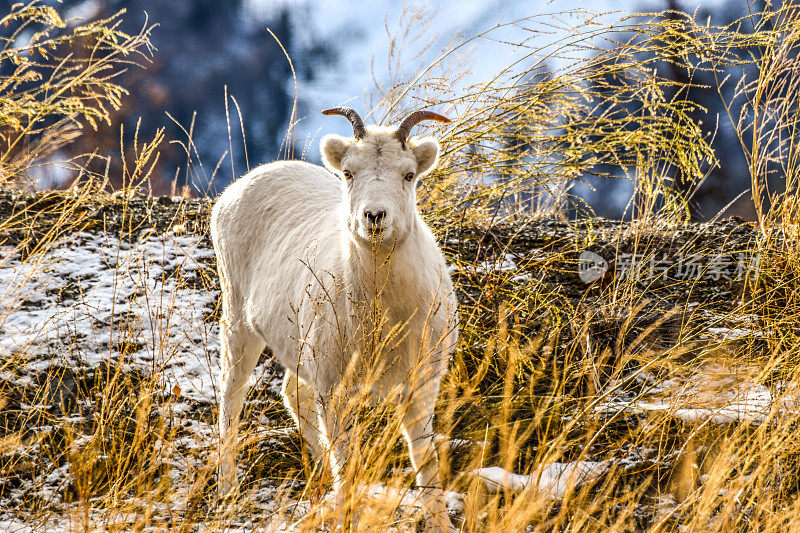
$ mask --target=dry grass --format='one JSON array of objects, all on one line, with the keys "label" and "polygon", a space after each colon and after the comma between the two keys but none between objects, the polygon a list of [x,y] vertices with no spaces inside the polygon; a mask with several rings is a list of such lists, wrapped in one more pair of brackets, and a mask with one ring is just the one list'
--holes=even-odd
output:
[{"label": "dry grass", "polygon": [[[444,382],[437,412],[437,432],[447,437],[440,448],[446,487],[464,498],[457,519],[464,531],[575,530],[786,530],[798,527],[800,441],[797,436],[800,248],[797,214],[798,20],[796,8],[786,8],[723,28],[698,23],[689,17],[626,20],[611,28],[594,23],[548,48],[529,42],[507,44],[527,51],[525,60],[500,70],[493,80],[455,92],[445,72],[469,43],[457,43],[436,62],[409,76],[399,71],[390,88],[379,91],[374,114],[387,120],[426,104],[457,119],[441,134],[445,150],[442,168],[423,186],[422,204],[447,245],[461,293],[461,341]],[[240,459],[245,480],[241,499],[223,504],[215,501],[214,397],[188,397],[174,379],[175,362],[187,356],[179,327],[191,327],[199,361],[213,374],[216,314],[210,309],[190,325],[175,294],[192,288],[214,303],[217,289],[211,262],[188,267],[203,245],[202,237],[181,236],[194,213],[177,209],[169,232],[155,238],[176,248],[180,261],[158,271],[159,258],[133,244],[146,238],[147,219],[134,199],[157,159],[158,139],[136,146],[120,195],[102,194],[108,176],[85,175],[72,189],[17,207],[0,225],[4,242],[0,269],[14,264],[21,276],[0,290],[0,335],[10,339],[8,317],[31,306],[30,287],[55,263],[48,251],[65,250],[65,236],[87,230],[109,241],[108,267],[121,310],[97,317],[94,328],[106,340],[102,364],[74,369],[70,364],[86,349],[80,336],[63,336],[56,344],[36,341],[0,353],[0,524],[38,529],[195,530],[230,527],[415,531],[422,512],[413,505],[413,478],[398,429],[398,407],[393,401],[366,409],[358,396],[350,399],[362,439],[353,445],[349,472],[354,490],[343,509],[327,504],[328,476],[304,454],[292,426],[269,384],[269,364],[248,405]],[[546,281],[574,268],[575,253],[616,236],[646,262],[664,249],[654,234],[674,236],[687,219],[687,199],[674,184],[678,178],[692,190],[719,157],[689,117],[693,104],[673,82],[653,75],[653,65],[666,60],[691,71],[755,62],[761,77],[739,83],[737,97],[746,103],[732,121],[748,157],[761,233],[744,252],[762,257],[758,274],[728,289],[725,306],[703,301],[689,282],[676,283],[670,300],[642,273],[571,294],[569,287]],[[22,50],[6,41],[0,60],[16,64],[0,93],[1,184],[25,184],[30,168],[109,113],[125,94],[113,74],[149,48],[146,31],[130,37],[115,29],[116,18],[66,29],[55,10],[35,4],[18,8],[2,21],[45,28]],[[628,212],[636,220],[615,236],[581,231],[555,252],[533,249],[511,269],[501,261],[535,222],[531,214],[560,216],[572,207],[569,185],[587,174],[606,174],[611,165],[622,169],[636,191]],[[583,484],[565,483],[555,496],[546,481],[553,463],[594,462],[599,474]],[[491,466],[531,476],[525,488],[490,491],[474,470]],[[517,221],[501,245],[482,240],[484,227],[509,218]],[[551,73],[536,59],[549,54],[575,58],[567,68]],[[97,207],[122,213],[110,230],[98,223]],[[720,251],[700,240],[682,244],[691,253],[714,254]],[[152,356],[149,368],[136,364],[142,341]],[[711,326],[744,332],[736,339],[709,333]],[[139,316],[125,305],[139,297],[147,304]],[[78,305],[90,295],[64,295],[57,296]],[[42,323],[45,331],[64,325],[55,318]],[[384,496],[375,499],[365,493],[381,484]],[[127,278],[138,290],[122,293]],[[536,19],[515,23],[534,28]]]},{"label": "dry grass", "polygon": [[[146,61],[152,51],[149,39],[151,28],[146,24],[137,35],[129,35],[117,29],[124,10],[111,17],[86,24],[64,21],[53,7],[35,1],[27,4],[17,4],[0,21],[9,31],[3,39],[0,55],[5,74],[0,79],[0,144],[0,185],[28,186],[34,170],[48,162],[48,158],[78,137],[86,127],[96,129],[99,123],[110,123],[111,113],[119,108],[128,91],[115,80],[124,69],[137,66],[137,61]],[[74,160],[57,162],[67,169],[79,172],[95,157],[106,157],[110,154],[87,154]],[[20,42],[29,31],[31,35],[27,42]],[[129,181],[129,185],[140,185]]]}]

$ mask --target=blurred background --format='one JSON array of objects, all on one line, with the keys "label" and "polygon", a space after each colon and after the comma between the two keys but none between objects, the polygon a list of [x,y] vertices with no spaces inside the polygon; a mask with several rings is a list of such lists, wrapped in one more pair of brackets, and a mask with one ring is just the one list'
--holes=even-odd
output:
[{"label": "blurred background", "polygon": [[[50,163],[30,170],[38,188],[64,188],[76,175],[57,161],[94,150],[110,154],[120,153],[120,127],[131,136],[139,124],[139,136],[145,138],[165,127],[165,142],[151,180],[153,194],[215,195],[248,168],[283,157],[294,157],[319,162],[318,139],[327,132],[350,134],[349,124],[341,118],[322,117],[319,110],[336,105],[348,105],[365,115],[376,103],[382,87],[414,74],[455,43],[489,32],[459,49],[458,73],[452,84],[466,86],[492,78],[499,65],[515,61],[539,62],[545,70],[558,71],[569,59],[558,55],[558,42],[593,20],[609,23],[631,13],[671,10],[693,13],[696,19],[722,26],[763,8],[763,3],[734,0],[668,0],[630,1],[599,0],[536,2],[461,0],[400,4],[386,0],[373,2],[265,0],[186,0],[174,3],[161,0],[64,0],[62,4],[51,3],[72,24],[109,17],[122,9],[128,10],[120,22],[123,31],[135,33],[148,24],[157,24],[150,37],[156,49],[144,68],[132,66],[123,73],[121,84],[131,91],[109,125],[102,125],[54,155]],[[708,167],[705,179],[691,195],[692,218],[706,220],[724,211],[724,215],[754,216],[746,192],[751,183],[742,149],[716,89],[707,87],[714,79],[686,79],[687,72],[665,63],[658,75],[693,85],[687,97],[699,104],[692,117],[710,139],[721,165]],[[600,216],[622,217],[633,188],[630,181],[587,176],[570,190]],[[521,48],[504,46],[506,42],[524,42],[542,52],[531,57],[519,56]],[[189,165],[182,144],[190,135],[196,149],[197,164]],[[16,37],[15,46],[24,47],[34,30],[25,30]],[[729,73],[736,78],[747,75],[744,68]],[[366,123],[380,122],[382,117],[367,116]],[[532,16],[532,23],[508,24]],[[111,158],[112,175],[120,160]],[[14,2],[2,1],[7,12]],[[602,48],[603,41],[590,44]]]}]

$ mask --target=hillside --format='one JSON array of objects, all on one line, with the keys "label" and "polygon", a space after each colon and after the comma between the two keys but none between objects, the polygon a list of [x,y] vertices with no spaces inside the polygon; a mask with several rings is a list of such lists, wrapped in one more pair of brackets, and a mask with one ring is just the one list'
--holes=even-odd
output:
[{"label": "hillside", "polygon": [[[75,523],[74,508],[88,492],[97,493],[117,475],[119,456],[127,457],[143,418],[156,435],[143,442],[158,449],[159,461],[147,458],[154,484],[168,478],[169,494],[161,496],[155,514],[166,525],[210,505],[205,496],[196,501],[197,484],[213,483],[213,476],[197,477],[213,454],[219,291],[208,230],[210,200],[111,196],[73,198],[67,193],[26,193],[0,189],[0,443],[0,510],[0,524],[21,528]],[[588,483],[613,466],[622,470],[622,479],[646,480],[653,488],[634,513],[638,524],[646,527],[664,509],[661,495],[679,453],[660,451],[623,437],[653,414],[668,415],[683,423],[755,424],[786,406],[775,386],[736,377],[737,368],[705,364],[700,354],[691,374],[671,375],[648,360],[681,347],[680,359],[702,353],[702,345],[751,342],[763,333],[741,311],[745,279],[756,265],[750,254],[758,238],[755,227],[732,220],[672,228],[595,219],[569,223],[558,220],[529,220],[478,226],[459,220],[431,220],[453,269],[462,309],[462,345],[453,363],[453,373],[474,373],[487,353],[500,368],[505,348],[487,338],[487,332],[507,331],[542,366],[523,366],[514,382],[542,398],[553,393],[533,377],[549,365],[561,373],[591,362],[595,383],[587,385],[584,374],[566,380],[576,387],[560,390],[561,397],[592,398],[591,416],[607,423],[601,438],[581,451],[566,449],[562,460],[579,470],[589,465]],[[281,371],[264,353],[248,403],[245,477],[253,516],[234,518],[232,524],[253,525],[271,515],[290,472],[302,471],[299,439],[278,397]],[[475,436],[497,405],[488,399],[484,406],[458,406],[463,415],[453,427],[454,469],[465,468],[485,442]],[[586,284],[586,257],[585,250],[597,253],[611,266]],[[504,372],[491,367],[478,384],[479,393],[491,396]],[[563,494],[559,469],[539,480],[539,490]],[[483,470],[489,488],[530,481]],[[134,524],[140,513],[132,502],[127,514],[109,519],[100,508],[89,511],[117,524]],[[524,422],[532,407],[523,398],[511,418]],[[535,452],[543,440],[529,436],[520,445]],[[289,489],[297,492],[304,485],[300,474]],[[482,467],[496,466],[492,454],[486,454]],[[569,426],[569,408],[556,408]],[[517,469],[536,468],[519,459]]]}]

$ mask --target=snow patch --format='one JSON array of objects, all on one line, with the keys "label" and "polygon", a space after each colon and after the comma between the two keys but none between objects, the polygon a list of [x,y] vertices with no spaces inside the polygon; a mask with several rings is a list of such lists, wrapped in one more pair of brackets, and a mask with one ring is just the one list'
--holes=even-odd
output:
[{"label": "snow patch", "polygon": [[594,480],[608,470],[610,463],[606,461],[595,462],[591,461],[579,461],[567,463],[553,463],[541,469],[541,474],[522,475],[509,472],[500,467],[487,467],[474,470],[470,474],[480,477],[490,491],[510,490],[516,492],[521,492],[532,485],[536,487],[536,492],[554,500],[562,499],[569,488],[576,488],[583,484]]},{"label": "snow patch", "polygon": [[[412,488],[401,489],[387,486],[382,483],[378,483],[367,486],[365,491],[366,495],[370,498],[381,501],[390,502],[394,505],[408,508],[421,509],[423,505],[421,497],[422,493],[420,489],[410,489]],[[463,511],[464,494],[451,491],[445,491],[444,498],[448,511],[454,513]]]},{"label": "snow patch", "polygon": [[162,378],[167,391],[179,386],[182,394],[196,400],[213,401],[218,348],[218,322],[208,318],[215,309],[218,291],[204,287],[201,274],[214,251],[201,243],[199,236],[153,235],[132,244],[113,238],[87,233],[78,233],[55,244],[47,254],[21,259],[12,247],[0,246],[0,310],[0,357],[17,356],[28,371],[39,372],[54,364],[95,367],[103,361],[117,361],[122,356],[124,364],[148,371]]},{"label": "snow patch", "polygon": [[[519,283],[527,281],[531,279],[531,274],[525,271],[518,263],[518,258],[512,254],[507,253],[492,260],[485,260],[480,262],[476,265],[465,265],[462,271],[483,275],[491,273],[496,274],[503,272],[514,273],[510,280],[512,282]],[[449,270],[451,275],[460,270],[456,267],[450,265]]]},{"label": "snow patch", "polygon": [[688,423],[707,421],[716,424],[745,423],[757,425],[777,416],[797,413],[800,406],[800,391],[796,385],[785,383],[775,383],[770,389],[754,380],[748,369],[729,369],[719,364],[710,364],[702,367],[692,375],[672,378],[656,383],[649,389],[647,397],[628,401],[610,401],[598,405],[595,411],[599,413],[611,413],[623,411],[634,414],[663,413]]}]

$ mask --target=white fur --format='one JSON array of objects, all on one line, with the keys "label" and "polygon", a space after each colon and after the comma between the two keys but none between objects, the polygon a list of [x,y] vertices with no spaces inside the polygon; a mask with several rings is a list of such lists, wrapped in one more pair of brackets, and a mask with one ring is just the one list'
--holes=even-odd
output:
[{"label": "white fur", "polygon": [[[410,140],[404,147],[389,128],[371,127],[362,141],[327,135],[321,144],[324,162],[338,177],[321,167],[298,161],[270,163],[255,169],[225,189],[213,209],[211,225],[223,295],[222,340],[219,413],[221,445],[219,490],[225,495],[236,487],[235,452],[237,428],[249,377],[266,346],[286,369],[283,397],[315,457],[328,453],[340,502],[346,493],[343,473],[353,435],[343,401],[365,386],[375,398],[397,398],[403,429],[427,508],[442,529],[452,528],[441,495],[432,424],[434,403],[457,336],[456,300],[446,264],[434,238],[416,209],[416,179],[435,168],[439,145],[434,139]],[[378,222],[367,217],[365,211],[386,213]],[[351,179],[343,178],[345,170],[353,174]],[[383,223],[382,231],[370,231]],[[376,350],[382,339],[386,346]]]}]

